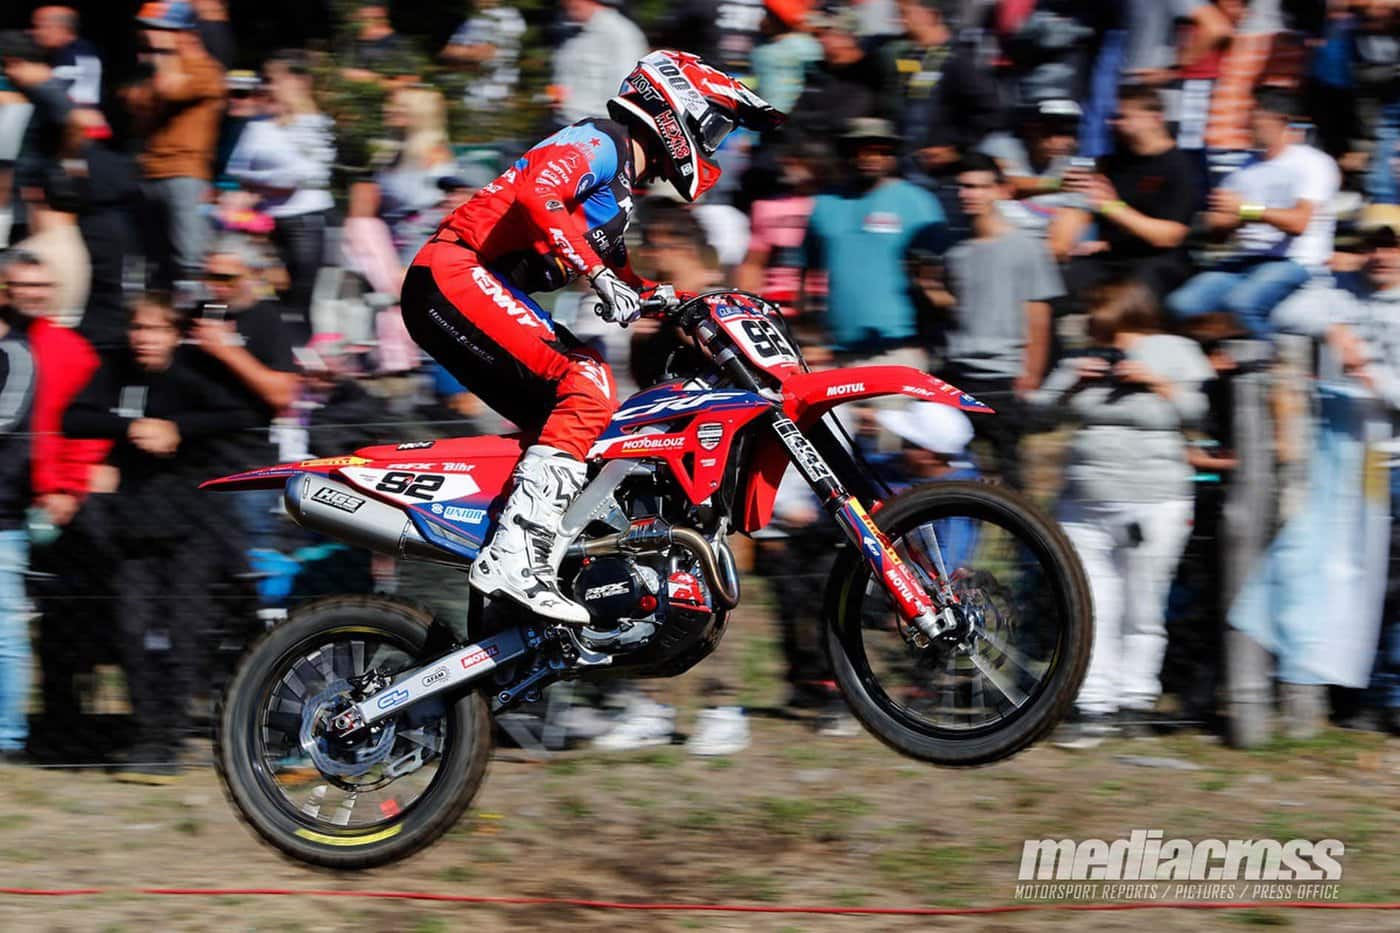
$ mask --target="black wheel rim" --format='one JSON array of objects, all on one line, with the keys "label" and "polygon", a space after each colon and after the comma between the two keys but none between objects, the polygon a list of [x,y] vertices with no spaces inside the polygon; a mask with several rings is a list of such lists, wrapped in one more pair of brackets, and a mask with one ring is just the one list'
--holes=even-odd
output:
[{"label": "black wheel rim", "polygon": [[[397,730],[387,759],[359,777],[324,776],[299,743],[304,704],[335,682],[377,667],[391,674],[412,666],[413,646],[387,632],[357,627],[322,633],[288,650],[262,688],[249,735],[249,757],[265,796],[279,812],[296,823],[324,835],[362,835],[399,823],[434,792],[445,774],[441,765],[456,738],[449,728],[450,709],[420,724],[408,723]],[[421,747],[422,766],[402,776],[385,780],[384,765],[401,760]]]},{"label": "black wheel rim", "polygon": [[1021,531],[1017,520],[979,502],[934,504],[887,530],[896,551],[930,589],[938,565],[924,529],[932,529],[954,588],[969,615],[971,634],[957,644],[938,644],[922,651],[909,646],[904,627],[882,585],[865,571],[854,573],[843,596],[839,634],[847,657],[871,701],[902,726],[922,735],[966,740],[999,731],[1034,708],[1063,665],[1065,636],[1072,619],[1066,586],[1049,549],[1040,540]]}]

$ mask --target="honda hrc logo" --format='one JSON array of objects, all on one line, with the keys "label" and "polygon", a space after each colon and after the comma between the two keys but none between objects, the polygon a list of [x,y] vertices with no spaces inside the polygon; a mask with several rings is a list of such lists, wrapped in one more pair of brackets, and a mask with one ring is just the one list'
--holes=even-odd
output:
[{"label": "honda hrc logo", "polygon": [[723,439],[725,431],[722,424],[714,422],[707,422],[699,425],[696,432],[697,439],[701,447],[706,450],[713,450],[717,448]]}]

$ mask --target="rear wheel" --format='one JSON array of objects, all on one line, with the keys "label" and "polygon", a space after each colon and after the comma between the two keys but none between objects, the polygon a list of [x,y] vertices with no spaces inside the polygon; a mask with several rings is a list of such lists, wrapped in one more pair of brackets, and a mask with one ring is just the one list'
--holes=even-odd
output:
[{"label": "rear wheel", "polygon": [[1089,588],[1077,555],[1059,527],[1026,499],[1001,488],[972,483],[930,483],[897,495],[874,515],[875,522],[931,592],[940,550],[964,620],[960,630],[925,647],[915,647],[882,584],[873,578],[864,563],[848,552],[838,564],[828,596],[827,642],[837,681],[857,718],[880,739],[905,755],[942,765],[965,766],[992,762],[1012,755],[1047,733],[1068,712],[1084,676],[1092,643],[1092,608]]},{"label": "rear wheel", "polygon": [[340,742],[323,731],[325,720],[351,702],[351,681],[375,669],[390,677],[413,666],[426,640],[431,618],[415,606],[375,597],[337,597],[304,605],[262,639],[247,655],[225,695],[215,739],[216,765],[229,797],[247,823],[266,841],[297,860],[338,869],[363,869],[402,859],[439,838],[459,819],[482,783],[491,751],[491,729],[486,701],[477,691],[450,702],[423,700],[351,742]]}]

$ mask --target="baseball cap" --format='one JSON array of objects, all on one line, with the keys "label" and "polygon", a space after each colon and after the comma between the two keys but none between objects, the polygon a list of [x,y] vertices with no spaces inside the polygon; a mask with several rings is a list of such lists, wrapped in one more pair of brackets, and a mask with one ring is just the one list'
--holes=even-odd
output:
[{"label": "baseball cap", "polygon": [[848,120],[846,132],[842,135],[842,139],[849,142],[869,140],[880,140],[894,142],[899,142],[901,138],[894,126],[889,120],[873,117],[858,117]]},{"label": "baseball cap", "polygon": [[143,4],[137,15],[137,23],[150,29],[174,30],[190,30],[196,28],[197,18],[191,4],[182,0],[155,0]]},{"label": "baseball cap", "polygon": [[1369,249],[1394,247],[1400,235],[1400,206],[1392,205],[1372,204],[1363,209],[1357,225],[1360,232],[1363,245]]},{"label": "baseball cap", "polygon": [[847,8],[840,8],[833,11],[818,9],[808,13],[805,19],[805,24],[808,29],[815,31],[827,30],[854,35],[858,33],[860,25],[859,15],[857,11]]},{"label": "baseball cap", "polygon": [[1035,107],[1035,113],[1040,117],[1045,119],[1078,120],[1082,117],[1082,111],[1078,103],[1071,99],[1052,98],[1039,101]]},{"label": "baseball cap", "polygon": [[907,442],[929,451],[951,457],[963,455],[973,436],[973,424],[963,412],[948,405],[934,402],[915,402],[902,409],[882,409],[876,412],[876,420],[885,429]]},{"label": "baseball cap", "polygon": [[256,72],[249,70],[232,70],[226,74],[226,88],[231,92],[249,92],[259,90],[262,84],[261,78]]}]

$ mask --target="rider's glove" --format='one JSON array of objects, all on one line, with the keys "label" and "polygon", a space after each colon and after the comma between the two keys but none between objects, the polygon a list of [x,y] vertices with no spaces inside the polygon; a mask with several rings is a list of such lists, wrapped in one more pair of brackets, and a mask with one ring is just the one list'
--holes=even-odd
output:
[{"label": "rider's glove", "polygon": [[639,317],[641,306],[641,299],[638,293],[620,279],[612,270],[605,267],[592,276],[591,284],[601,302],[597,313],[605,320],[627,326]]}]

